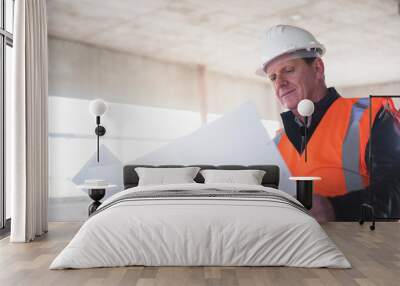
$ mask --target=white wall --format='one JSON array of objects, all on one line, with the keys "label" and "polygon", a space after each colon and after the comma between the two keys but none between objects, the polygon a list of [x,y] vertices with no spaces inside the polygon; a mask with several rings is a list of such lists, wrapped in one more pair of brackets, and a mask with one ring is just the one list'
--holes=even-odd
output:
[{"label": "white wall", "polygon": [[[139,106],[128,104],[113,103],[109,102],[107,111],[101,118],[101,123],[106,129],[106,135],[100,138],[100,143],[106,147],[123,165],[154,151],[175,140],[183,137],[202,127],[199,112],[185,111]],[[88,112],[89,100],[72,98],[56,97],[49,97],[49,194],[51,198],[57,198],[85,196],[85,193],[79,190],[72,180],[79,172],[89,174],[88,170],[99,165],[96,164],[89,167],[86,165],[96,153],[95,118]],[[279,126],[278,121],[262,120],[263,125],[272,138]],[[230,129],[238,130],[240,124],[236,124]],[[213,115],[211,121],[221,117],[221,115]],[[256,126],[241,127],[248,131]],[[236,158],[228,156],[225,163]],[[120,180],[116,179],[109,183],[118,184]],[[269,140],[259,139],[264,143]],[[216,142],[210,138],[210,142]],[[101,174],[96,172],[97,176]]]},{"label": "white wall", "polygon": [[[195,130],[201,126],[200,115],[196,112],[138,106],[128,104],[108,103],[108,110],[101,119],[101,123],[106,129],[105,137],[101,137],[100,142],[104,145],[123,163],[133,160]],[[87,162],[96,151],[95,118],[88,112],[89,100],[72,98],[56,97],[49,97],[49,155],[50,197],[81,196],[85,194],[78,190],[71,180]]]}]

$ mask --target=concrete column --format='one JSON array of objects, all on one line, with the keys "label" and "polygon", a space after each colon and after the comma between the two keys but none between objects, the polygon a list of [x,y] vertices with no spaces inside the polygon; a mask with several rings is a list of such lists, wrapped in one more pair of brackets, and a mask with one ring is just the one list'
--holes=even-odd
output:
[{"label": "concrete column", "polygon": [[200,99],[200,112],[201,120],[202,124],[206,124],[207,122],[208,107],[207,96],[206,72],[206,67],[203,65],[198,65],[197,68],[198,89],[198,95]]}]

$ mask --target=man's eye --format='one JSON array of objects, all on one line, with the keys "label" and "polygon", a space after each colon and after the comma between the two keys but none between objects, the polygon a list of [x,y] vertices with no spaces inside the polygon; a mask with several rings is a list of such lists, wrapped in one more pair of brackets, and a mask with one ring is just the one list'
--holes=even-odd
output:
[{"label": "man's eye", "polygon": [[272,75],[268,78],[272,81],[275,81],[276,77],[275,75]]},{"label": "man's eye", "polygon": [[294,71],[294,67],[288,67],[284,70],[289,73]]}]

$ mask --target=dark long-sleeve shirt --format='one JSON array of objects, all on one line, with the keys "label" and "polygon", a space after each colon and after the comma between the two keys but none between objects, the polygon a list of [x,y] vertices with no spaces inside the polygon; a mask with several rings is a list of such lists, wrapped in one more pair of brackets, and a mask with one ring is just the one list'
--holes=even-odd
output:
[{"label": "dark long-sleeve shirt", "polygon": [[[378,113],[374,122],[370,140],[367,145],[365,157],[369,169],[371,174],[371,168],[369,165],[369,155],[370,141],[373,142],[371,151],[373,166],[372,175],[370,179],[370,186],[362,190],[353,190],[345,195],[329,198],[335,211],[336,219],[341,220],[355,220],[359,218],[360,214],[360,206],[364,202],[372,203],[375,209],[375,215],[380,218],[400,218],[400,179],[396,178],[400,176],[400,127],[388,111],[381,109]],[[310,138],[328,109],[340,96],[333,87],[327,89],[327,94],[323,99],[316,103],[307,132],[307,142]],[[300,129],[302,125],[290,110],[281,114],[282,120],[286,135],[298,152],[301,153],[304,144]]]}]

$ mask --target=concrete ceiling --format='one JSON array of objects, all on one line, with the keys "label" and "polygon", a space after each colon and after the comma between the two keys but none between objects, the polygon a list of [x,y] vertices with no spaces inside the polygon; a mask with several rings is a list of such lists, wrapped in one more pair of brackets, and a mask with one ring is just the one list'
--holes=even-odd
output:
[{"label": "concrete ceiling", "polygon": [[327,0],[323,1],[311,0],[178,0],[174,1],[156,0],[47,0],[49,35],[80,42],[166,61],[193,65],[202,64],[210,70],[247,78],[258,79],[254,74],[260,59],[261,39],[266,28],[281,23],[298,25],[311,31],[327,48],[325,59],[327,80],[330,85],[347,86],[387,82],[400,80],[400,19],[397,0]]}]

